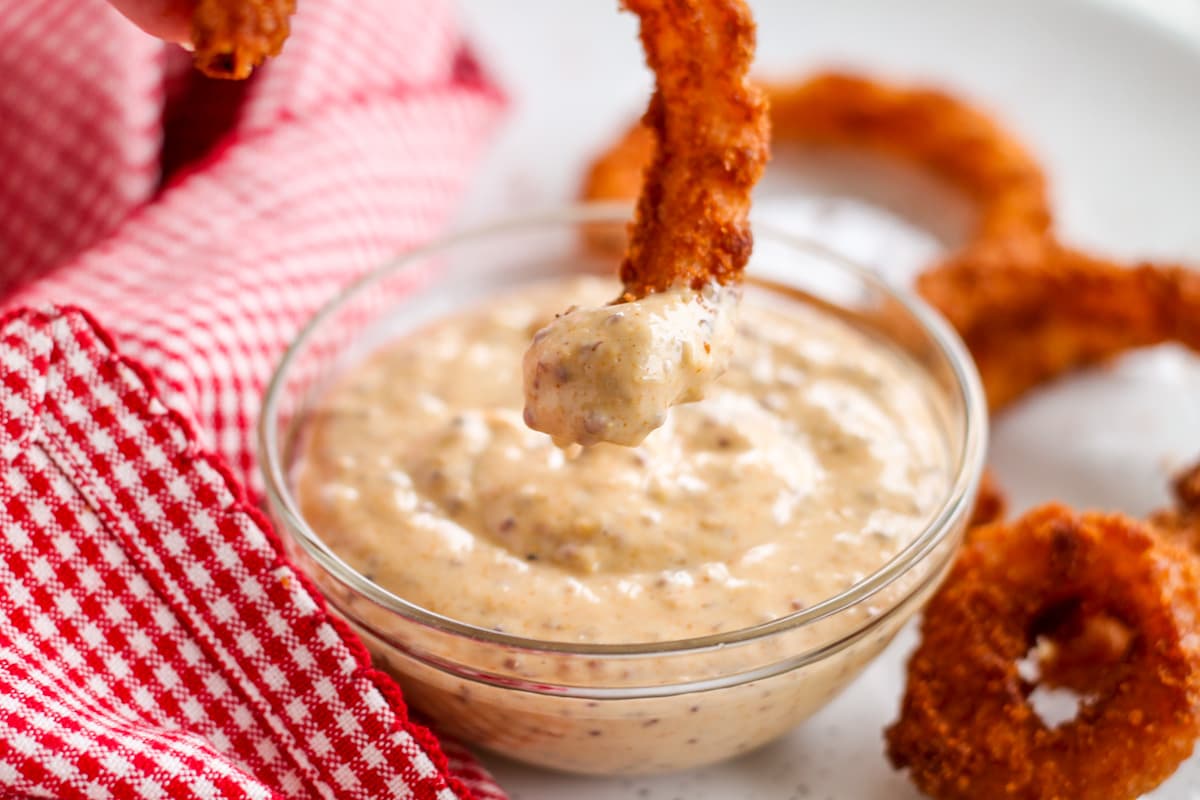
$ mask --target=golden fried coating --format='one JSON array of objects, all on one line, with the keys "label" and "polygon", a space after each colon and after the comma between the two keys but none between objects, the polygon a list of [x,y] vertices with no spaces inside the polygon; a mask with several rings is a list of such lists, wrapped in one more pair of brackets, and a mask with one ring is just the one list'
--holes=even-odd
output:
[{"label": "golden fried coating", "polygon": [[255,68],[267,58],[279,54],[289,33],[289,20],[295,9],[295,0],[199,0],[192,15],[192,42],[194,49],[194,61],[197,68],[211,77],[235,79],[246,79]]},{"label": "golden fried coating", "polygon": [[[1013,800],[1131,800],[1156,787],[1191,753],[1200,725],[1200,641],[1196,636],[1199,608],[1197,562],[1157,536],[1148,525],[1114,515],[1082,514],[1051,504],[1011,522],[986,526],[976,531],[925,611],[921,643],[909,662],[907,687],[899,720],[886,731],[888,757],[925,793],[939,800],[1006,798]],[[1064,626],[1092,619],[1114,619],[1132,634],[1123,649],[1085,673],[1080,658],[1059,676],[1087,689],[1075,718],[1052,727],[1043,722],[1027,699],[1037,684],[1024,680],[1017,665],[1042,637],[1061,635]],[[1058,644],[1064,649],[1097,639],[1067,636]]]},{"label": "golden fried coating", "polygon": [[[776,142],[848,146],[899,158],[929,171],[959,189],[976,204],[978,211],[975,240],[989,240],[1017,233],[1038,235],[1050,229],[1051,215],[1045,178],[1037,163],[1014,137],[999,128],[988,116],[953,96],[929,88],[893,86],[858,74],[828,72],[797,83],[763,84],[769,101],[772,136]],[[643,171],[656,150],[653,133],[644,125],[638,124],[595,160],[585,176],[581,192],[583,199],[596,201],[629,200],[637,194]],[[593,246],[612,249],[611,236],[593,241]]]},{"label": "golden fried coating", "polygon": [[744,0],[624,0],[625,7],[639,16],[646,59],[656,78],[656,88],[643,122],[655,133],[654,154],[646,170],[620,274],[625,287],[624,301],[677,286],[699,287],[714,280],[722,283],[738,280],[753,248],[748,218],[751,190],[761,175],[768,157],[769,139],[767,107],[761,92],[746,79],[755,50],[755,25]]},{"label": "golden fried coating", "polygon": [[830,72],[796,83],[766,85],[771,106],[773,135],[777,141],[844,146],[876,152],[908,162],[941,178],[967,195],[978,208],[975,240],[989,240],[1017,233],[1044,233],[1050,226],[1052,217],[1043,172],[1021,143],[980,111],[952,95],[929,88],[892,85],[860,75]]},{"label": "golden fried coating", "polygon": [[1200,351],[1200,273],[1180,266],[1144,264],[1127,267],[1081,253],[1047,238],[1014,236],[970,248],[918,277],[917,291],[948,318],[967,344],[981,375],[991,410],[998,411],[1035,387],[1069,371],[1107,360],[1131,349],[1175,341]]}]

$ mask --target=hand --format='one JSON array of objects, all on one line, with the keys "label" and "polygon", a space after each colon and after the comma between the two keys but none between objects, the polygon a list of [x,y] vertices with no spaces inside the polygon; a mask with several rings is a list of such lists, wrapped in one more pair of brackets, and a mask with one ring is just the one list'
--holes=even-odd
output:
[{"label": "hand", "polygon": [[145,31],[164,40],[187,45],[190,39],[191,17],[196,0],[110,0],[111,4],[120,12]]}]

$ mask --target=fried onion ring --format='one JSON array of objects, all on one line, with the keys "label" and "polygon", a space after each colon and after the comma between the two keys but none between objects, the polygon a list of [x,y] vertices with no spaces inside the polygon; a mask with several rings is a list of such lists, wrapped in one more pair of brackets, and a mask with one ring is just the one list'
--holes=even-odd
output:
[{"label": "fried onion ring", "polygon": [[[1200,728],[1200,651],[1196,635],[1199,608],[1197,562],[1157,536],[1149,526],[1116,515],[1080,514],[1052,504],[1029,513],[1012,524],[993,524],[976,531],[925,612],[921,643],[908,665],[908,682],[900,719],[886,731],[888,757],[924,792],[940,800],[974,800],[993,797],[1039,799],[1114,800],[1138,797],[1166,779],[1189,754]],[[1113,662],[1090,665],[1080,659],[1058,676],[1088,690],[1074,719],[1052,727],[1043,722],[1028,701],[1036,684],[1023,679],[1017,665],[1041,636],[1051,635],[1069,619],[1117,619],[1133,636]],[[1067,649],[1093,639],[1075,637],[1060,643]]]},{"label": "fried onion ring", "polygon": [[721,284],[739,279],[753,247],[748,218],[751,191],[764,169],[769,150],[768,114],[763,94],[746,80],[754,52],[756,26],[743,0],[624,0],[625,7],[639,16],[646,59],[656,77],[656,88],[643,122],[654,133],[657,144],[645,172],[620,276],[625,286],[624,302],[675,287],[689,286],[698,290],[714,280]]},{"label": "fried onion ring", "polygon": [[[935,174],[970,197],[979,211],[974,240],[991,240],[1015,234],[1040,234],[1049,230],[1052,218],[1044,175],[1034,159],[1017,140],[997,126],[987,115],[946,93],[922,87],[899,87],[850,73],[827,72],[796,84],[765,84],[774,139],[780,142],[849,146],[878,152],[908,161]],[[583,199],[597,201],[630,200],[637,194],[643,172],[655,153],[655,138],[647,126],[638,124],[591,164],[580,191]],[[595,238],[591,244],[611,249],[614,243],[611,236]]]},{"label": "fried onion ring", "polygon": [[295,11],[295,0],[199,0],[193,12],[191,36],[196,67],[210,77],[236,79],[246,79],[267,57],[278,55],[289,33],[291,16]]},{"label": "fried onion ring", "polygon": [[998,127],[987,115],[949,94],[929,88],[894,86],[858,75],[829,71],[797,84],[767,84],[772,111],[772,125],[776,140],[809,144],[840,145],[869,150],[907,161],[934,174],[967,195],[977,207],[978,215],[974,240],[992,240],[1014,234],[1042,233],[1050,228],[1052,216],[1043,173],[1033,156],[1011,135]]},{"label": "fried onion ring", "polygon": [[1013,237],[971,248],[917,277],[917,291],[948,318],[968,347],[979,369],[991,411],[1000,410],[1033,388],[1071,371],[1110,359],[1129,350],[1174,341],[1200,352],[1200,273],[1183,266],[1144,264],[1127,267],[1079,252],[1047,238]]}]

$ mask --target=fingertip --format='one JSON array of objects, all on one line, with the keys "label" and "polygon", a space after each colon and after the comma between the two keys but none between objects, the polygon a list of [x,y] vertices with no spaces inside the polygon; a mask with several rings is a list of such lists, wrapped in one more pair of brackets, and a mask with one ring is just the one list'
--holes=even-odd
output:
[{"label": "fingertip", "polygon": [[110,0],[111,4],[121,13],[146,32],[158,38],[187,46],[190,42],[192,11],[194,7],[194,0]]}]

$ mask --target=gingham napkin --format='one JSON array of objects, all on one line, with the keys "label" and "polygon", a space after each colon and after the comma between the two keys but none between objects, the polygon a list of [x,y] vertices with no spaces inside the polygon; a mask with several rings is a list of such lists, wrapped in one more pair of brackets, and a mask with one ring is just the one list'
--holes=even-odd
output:
[{"label": "gingham napkin", "polygon": [[[252,430],[263,385],[280,353],[305,319],[350,278],[436,232],[451,211],[500,104],[458,39],[450,0],[304,0],[283,55],[263,68],[248,86],[202,80],[167,63],[167,54],[187,57],[141,35],[101,0],[0,0],[0,31],[15,30],[16,47],[0,46],[3,91],[15,97],[12,108],[0,108],[0,141],[14,145],[0,153],[1,190],[14,215],[0,209],[1,277],[26,281],[7,304],[75,303],[95,310],[124,350],[159,376],[164,389],[192,411],[201,431],[246,482],[257,482]],[[157,122],[165,106],[174,140],[167,143],[171,154],[202,150],[224,118],[234,123],[202,158],[178,169],[148,205],[163,126]],[[198,85],[199,106],[168,96],[166,89]],[[94,82],[81,90],[79,72]]]},{"label": "gingham napkin", "polygon": [[0,796],[53,798],[502,798],[502,794],[468,754],[454,746],[447,752],[408,716],[395,684],[371,668],[361,644],[328,613],[318,594],[287,561],[272,530],[246,498],[243,485],[255,479],[251,430],[267,373],[303,320],[353,276],[434,233],[444,220],[501,105],[459,40],[449,4],[440,0],[303,0],[286,53],[246,85],[209,83],[188,70],[185,57],[133,28],[101,0],[0,0],[0,294],[7,311],[0,330]]}]

